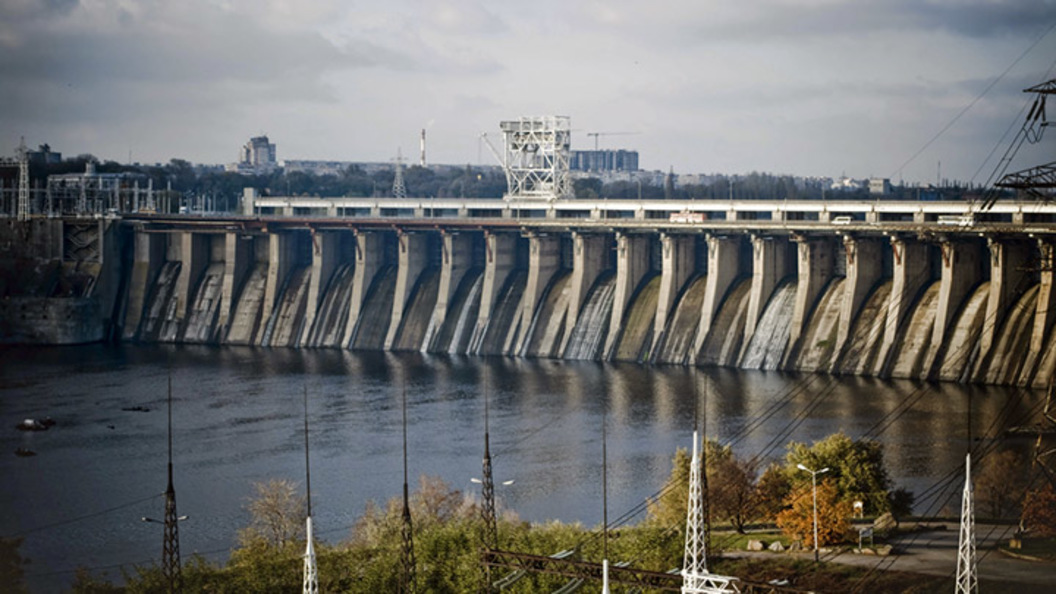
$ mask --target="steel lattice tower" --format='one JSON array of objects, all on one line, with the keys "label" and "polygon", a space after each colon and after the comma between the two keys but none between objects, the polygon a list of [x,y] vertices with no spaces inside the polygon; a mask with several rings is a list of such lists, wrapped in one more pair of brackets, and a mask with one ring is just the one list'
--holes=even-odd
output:
[{"label": "steel lattice tower", "polygon": [[[489,418],[489,403],[487,391],[485,393],[485,421],[484,450],[481,485],[482,489],[482,505],[481,512],[483,523],[482,545],[486,551],[498,549],[497,524],[492,465],[490,453]],[[483,592],[489,592],[493,590],[491,582],[491,567],[485,562],[484,567],[484,577]]]},{"label": "steel lattice tower", "polygon": [[318,578],[312,528],[309,452],[307,399],[307,387],[305,387],[304,399],[305,449],[306,473],[306,505],[307,509],[306,526],[306,551],[304,557],[303,594],[318,594]]},{"label": "steel lattice tower", "polygon": [[393,196],[396,198],[406,198],[407,196],[406,189],[403,178],[402,167],[402,153],[398,148],[398,153],[395,162],[395,167],[393,187]]},{"label": "steel lattice tower", "polygon": [[407,458],[406,390],[404,388],[403,399],[403,465],[404,471],[403,494],[403,508],[401,532],[402,545],[401,552],[402,573],[401,578],[401,592],[408,594],[416,591],[416,564],[413,540],[413,526],[409,504]]},{"label": "steel lattice tower", "polygon": [[703,446],[699,442],[697,430],[693,434],[693,450],[691,455],[684,558],[682,573],[683,581],[681,592],[685,594],[739,592],[733,582],[736,578],[721,576],[708,572],[706,559],[707,519],[703,494],[703,481],[704,467],[701,452]]},{"label": "steel lattice tower", "polygon": [[170,374],[168,382],[168,482],[165,497],[164,535],[163,540],[163,573],[169,585],[169,593],[182,592],[181,565],[179,547],[178,524],[179,518],[177,514],[175,494],[173,480],[172,443],[172,382]]},{"label": "steel lattice tower", "polygon": [[965,484],[962,497],[962,507],[957,568],[956,586],[955,593],[960,594],[970,594],[979,592],[976,568],[976,545],[975,541],[973,491],[971,481],[970,452],[966,455],[965,472]]},{"label": "steel lattice tower", "polygon": [[19,181],[17,201],[17,220],[26,222],[29,218],[29,186],[28,149],[25,144],[23,137],[17,150],[19,173]]}]

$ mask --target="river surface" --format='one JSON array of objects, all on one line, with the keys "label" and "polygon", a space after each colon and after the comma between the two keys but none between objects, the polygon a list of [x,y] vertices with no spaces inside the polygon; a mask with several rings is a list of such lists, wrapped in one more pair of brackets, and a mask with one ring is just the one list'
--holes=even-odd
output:
[{"label": "river surface", "polygon": [[[308,393],[314,526],[319,537],[332,543],[346,538],[368,500],[381,502],[402,492],[401,399],[406,393],[410,476],[426,474],[442,477],[453,488],[475,493],[471,478],[480,476],[484,426],[484,396],[490,399],[490,436],[499,505],[530,521],[556,519],[596,526],[602,518],[602,422],[607,423],[609,519],[637,508],[664,485],[675,449],[690,445],[696,400],[703,403],[708,437],[732,444],[738,455],[768,460],[782,458],[788,441],[813,442],[841,430],[854,438],[870,436],[884,443],[888,469],[895,483],[918,493],[917,514],[959,513],[960,466],[970,437],[984,441],[1019,423],[1044,399],[1040,393],[1010,389],[791,374],[547,360],[434,356],[330,350],[184,346],[85,346],[0,349],[0,536],[23,536],[22,554],[32,560],[26,572],[33,592],[62,591],[81,565],[120,581],[122,567],[160,562],[162,526],[140,521],[143,516],[162,518],[166,483],[166,384],[172,377],[175,485],[178,511],[191,517],[179,525],[182,558],[197,552],[214,561],[225,560],[248,516],[245,506],[255,483],[279,477],[304,483],[303,393]],[[58,423],[48,431],[29,433],[13,429],[21,419],[50,416]],[[37,456],[15,457],[18,447],[34,450]]]}]

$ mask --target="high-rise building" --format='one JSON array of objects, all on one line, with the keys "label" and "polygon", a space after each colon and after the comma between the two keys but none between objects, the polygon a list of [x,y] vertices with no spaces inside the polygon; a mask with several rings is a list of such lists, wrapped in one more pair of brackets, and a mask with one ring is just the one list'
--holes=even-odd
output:
[{"label": "high-rise building", "polygon": [[227,171],[250,173],[267,173],[279,166],[276,159],[276,145],[269,142],[268,136],[251,137],[248,142],[240,149],[238,162],[226,166]]},{"label": "high-rise building", "polygon": [[619,149],[604,149],[602,150],[572,150],[570,158],[570,169],[574,171],[592,171],[596,172],[609,171],[638,171],[638,151]]}]

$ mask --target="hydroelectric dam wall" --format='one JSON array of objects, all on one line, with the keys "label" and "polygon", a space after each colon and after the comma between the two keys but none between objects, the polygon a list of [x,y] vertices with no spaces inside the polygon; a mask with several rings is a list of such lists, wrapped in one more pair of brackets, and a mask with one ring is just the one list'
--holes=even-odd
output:
[{"label": "hydroelectric dam wall", "polygon": [[[1003,202],[984,213],[965,214],[965,203],[854,203],[570,201],[540,205],[481,200],[417,201],[412,200],[259,198],[248,216],[126,215],[122,220],[91,223],[114,246],[113,272],[95,273],[101,335],[128,341],[249,345],[265,347],[332,348],[643,362],[1038,386],[1048,385],[1056,369],[1056,338],[1053,334],[1053,249],[1056,244],[1056,206]],[[64,253],[59,266],[76,267]],[[77,220],[52,225],[86,226]]]}]

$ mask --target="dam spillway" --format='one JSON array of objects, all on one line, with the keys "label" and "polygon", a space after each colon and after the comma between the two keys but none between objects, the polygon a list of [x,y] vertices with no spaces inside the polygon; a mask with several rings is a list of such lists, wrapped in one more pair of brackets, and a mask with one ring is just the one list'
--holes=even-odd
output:
[{"label": "dam spillway", "polygon": [[[1053,335],[1053,247],[1056,242],[1056,212],[1021,204],[951,223],[937,204],[743,203],[739,204],[640,202],[515,205],[502,201],[418,202],[333,200],[321,207],[309,199],[290,207],[291,199],[260,199],[252,216],[134,215],[108,222],[119,248],[108,263],[122,288],[102,306],[112,336],[128,341],[244,345],[275,348],[334,348],[695,365],[1033,386],[1046,386],[1056,371],[1056,339]],[[701,214],[689,221],[674,215],[693,209]]]}]

